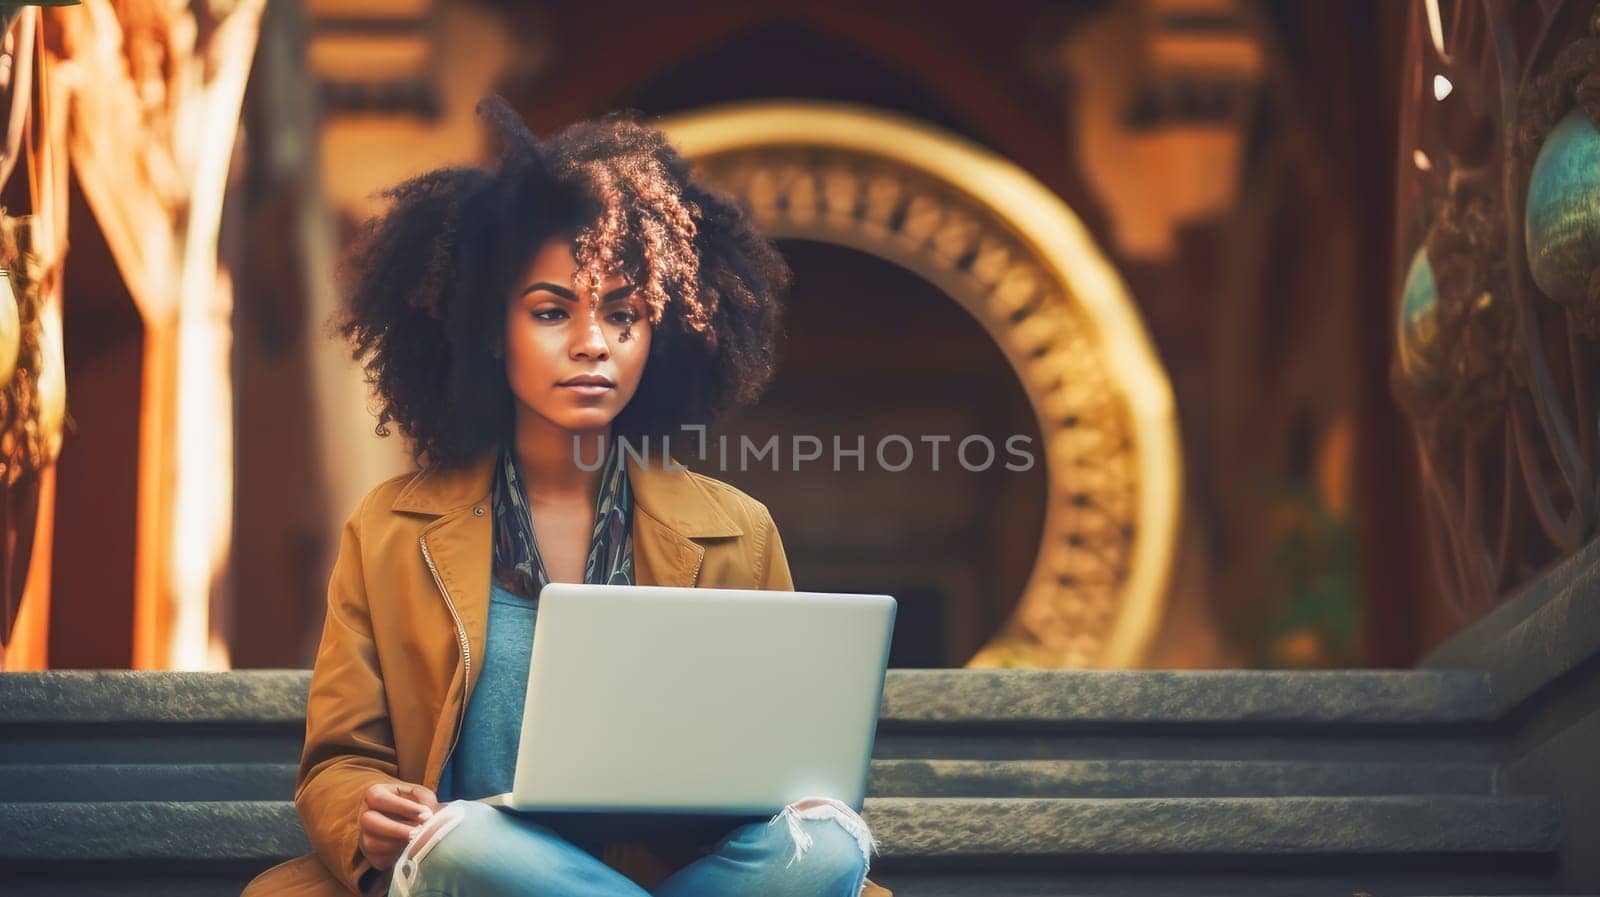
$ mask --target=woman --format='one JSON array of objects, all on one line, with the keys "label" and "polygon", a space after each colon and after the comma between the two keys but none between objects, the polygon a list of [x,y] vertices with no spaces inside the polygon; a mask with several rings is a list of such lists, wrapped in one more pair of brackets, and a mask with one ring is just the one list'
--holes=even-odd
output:
[{"label": "woman", "polygon": [[451,168],[425,174],[390,190],[393,207],[370,227],[354,260],[355,282],[340,326],[376,390],[380,435],[396,425],[410,441],[420,470],[374,488],[346,523],[331,579],[326,620],[312,678],[295,804],[315,851],[258,875],[245,895],[558,895],[562,897],[887,896],[865,877],[874,842],[864,822],[844,804],[823,794],[796,801],[770,820],[734,827],[714,840],[615,827],[566,833],[472,801],[510,789],[538,591],[548,581],[775,589],[793,588],[781,540],[765,506],[734,488],[677,466],[661,442],[759,395],[771,376],[778,303],[791,275],[777,253],[733,203],[696,181],[661,133],[622,113],[575,125],[542,147],[503,101],[491,97],[480,108],[506,145],[497,169]]}]

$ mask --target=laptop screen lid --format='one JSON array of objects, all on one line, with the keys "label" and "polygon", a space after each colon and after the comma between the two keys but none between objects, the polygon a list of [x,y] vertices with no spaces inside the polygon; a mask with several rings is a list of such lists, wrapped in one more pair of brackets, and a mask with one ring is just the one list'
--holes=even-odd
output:
[{"label": "laptop screen lid", "polygon": [[825,794],[862,809],[897,602],[886,595],[553,583],[542,589],[510,808],[531,811],[768,815],[805,796]]}]

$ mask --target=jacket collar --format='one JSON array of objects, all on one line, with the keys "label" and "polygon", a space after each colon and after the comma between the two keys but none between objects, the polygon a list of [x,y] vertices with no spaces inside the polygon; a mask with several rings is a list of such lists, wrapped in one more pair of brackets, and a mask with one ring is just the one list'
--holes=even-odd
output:
[{"label": "jacket collar", "polygon": [[[669,455],[665,465],[653,458],[642,459],[632,451],[625,451],[624,455],[636,510],[643,512],[680,535],[689,538],[714,538],[740,536],[743,530],[718,507],[705,487]],[[492,488],[494,467],[499,450],[491,450],[461,467],[422,470],[413,475],[396,497],[391,506],[394,511],[442,517],[454,510],[489,501]]]}]

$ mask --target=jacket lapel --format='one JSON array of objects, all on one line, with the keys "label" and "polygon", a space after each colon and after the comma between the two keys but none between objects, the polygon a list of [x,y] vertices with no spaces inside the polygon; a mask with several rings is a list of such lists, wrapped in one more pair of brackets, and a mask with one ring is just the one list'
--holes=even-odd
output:
[{"label": "jacket lapel", "polygon": [[714,504],[705,490],[687,471],[670,458],[665,465],[644,460],[625,451],[634,498],[633,539],[636,584],[687,587],[695,586],[706,549],[694,539],[732,537],[741,535],[743,531]]},{"label": "jacket lapel", "polygon": [[[491,450],[464,467],[420,471],[403,488],[391,506],[394,511],[436,517],[421,535],[432,569],[467,634],[472,658],[482,658],[485,644],[492,561],[493,515],[490,505],[494,465],[499,453]],[[687,587],[695,586],[706,549],[695,540],[741,536],[743,529],[716,505],[706,488],[676,461],[643,457],[623,446],[634,503],[632,530],[636,584]],[[474,662],[470,675],[475,680],[480,665]]]},{"label": "jacket lapel", "polygon": [[457,664],[445,693],[447,697],[432,738],[423,785],[437,789],[445,755],[465,711],[466,698],[480,673],[486,646],[489,582],[491,577],[492,517],[489,505],[492,465],[497,455],[490,453],[467,467],[451,470],[423,470],[412,476],[390,507],[395,512],[435,518],[422,528],[417,547],[419,565],[425,565],[422,602],[443,602],[451,612],[451,624],[461,628],[448,634],[457,643],[463,632],[467,641],[464,663]]}]

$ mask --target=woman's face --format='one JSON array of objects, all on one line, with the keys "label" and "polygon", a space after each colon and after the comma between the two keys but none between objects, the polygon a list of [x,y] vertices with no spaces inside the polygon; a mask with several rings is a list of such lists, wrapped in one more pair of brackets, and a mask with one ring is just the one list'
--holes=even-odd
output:
[{"label": "woman's face", "polygon": [[640,383],[653,333],[641,301],[633,296],[633,284],[615,274],[603,284],[598,305],[579,293],[572,282],[576,267],[572,244],[567,238],[554,238],[541,245],[507,305],[504,354],[510,387],[519,407],[518,416],[531,411],[568,432],[603,431],[629,402]]}]

